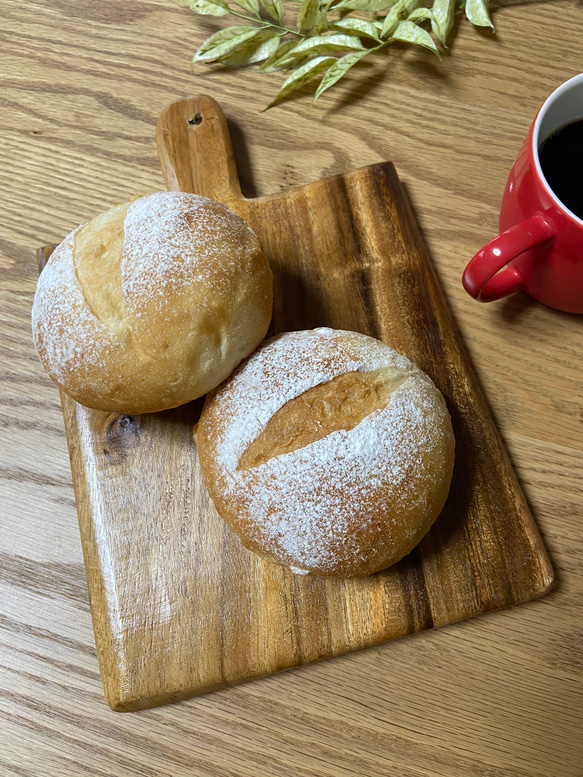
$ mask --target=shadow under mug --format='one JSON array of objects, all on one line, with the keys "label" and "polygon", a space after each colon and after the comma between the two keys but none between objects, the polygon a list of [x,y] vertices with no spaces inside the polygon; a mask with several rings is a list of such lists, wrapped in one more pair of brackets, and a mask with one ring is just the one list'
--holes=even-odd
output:
[{"label": "shadow under mug", "polygon": [[539,154],[542,143],[554,132],[566,125],[583,118],[583,72],[565,82],[554,91],[541,106],[511,170],[504,193],[500,213],[500,234],[484,246],[468,263],[462,278],[463,286],[470,295],[482,301],[493,301],[522,289],[536,300],[551,307],[573,313],[583,313],[583,220],[565,206],[550,187],[542,171]]}]

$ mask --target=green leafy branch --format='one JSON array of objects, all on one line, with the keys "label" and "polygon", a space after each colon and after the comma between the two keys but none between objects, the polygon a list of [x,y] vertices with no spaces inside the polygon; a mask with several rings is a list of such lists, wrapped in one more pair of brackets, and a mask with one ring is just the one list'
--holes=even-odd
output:
[{"label": "green leafy branch", "polygon": [[[418,45],[428,49],[441,59],[438,43],[447,49],[447,39],[453,25],[456,8],[463,7],[467,18],[473,25],[493,27],[488,10],[488,0],[434,0],[430,7],[421,0],[308,0],[299,3],[285,3],[278,0],[176,0],[199,14],[218,16],[232,15],[247,22],[223,28],[209,37],[194,55],[193,62],[214,63],[235,67],[258,65],[262,72],[284,71],[290,73],[267,108],[275,105],[299,87],[319,76],[320,80],[313,98],[314,102],[366,56],[380,51],[395,41]],[[294,6],[294,24],[285,20],[291,15],[290,6]]]}]

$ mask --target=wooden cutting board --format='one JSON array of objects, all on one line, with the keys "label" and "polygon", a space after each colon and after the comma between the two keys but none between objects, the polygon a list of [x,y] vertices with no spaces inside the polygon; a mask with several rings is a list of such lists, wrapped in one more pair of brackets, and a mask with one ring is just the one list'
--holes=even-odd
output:
[{"label": "wooden cutting board", "polygon": [[[218,104],[206,96],[173,102],[160,117],[157,133],[159,157],[169,188],[199,193],[223,202],[244,217],[262,240],[275,274],[274,332],[325,326],[356,330],[384,340],[404,352],[430,374],[444,394],[452,416],[457,445],[455,473],[447,506],[429,534],[407,558],[391,569],[368,578],[347,580],[297,576],[246,551],[218,516],[210,502],[199,470],[192,430],[202,406],[200,401],[171,411],[137,417],[88,410],[61,394],[101,673],[107,702],[117,711],[136,710],[185,698],[528,600],[547,592],[553,580],[552,568],[473,374],[392,163],[378,164],[266,197],[242,198],[225,118]],[[53,249],[39,251],[41,268]]]}]

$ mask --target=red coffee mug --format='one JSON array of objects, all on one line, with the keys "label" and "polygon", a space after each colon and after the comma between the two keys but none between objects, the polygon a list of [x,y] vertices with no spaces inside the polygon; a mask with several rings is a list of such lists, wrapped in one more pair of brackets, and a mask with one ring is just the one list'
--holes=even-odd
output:
[{"label": "red coffee mug", "polygon": [[462,283],[470,295],[484,302],[495,300],[522,289],[537,300],[551,307],[574,313],[583,313],[583,220],[568,209],[551,189],[542,172],[539,156],[540,145],[552,133],[564,126],[583,117],[583,73],[565,82],[552,93],[540,108],[527,137],[514,163],[503,195],[499,224],[501,233],[480,250],[469,262],[463,274]]}]

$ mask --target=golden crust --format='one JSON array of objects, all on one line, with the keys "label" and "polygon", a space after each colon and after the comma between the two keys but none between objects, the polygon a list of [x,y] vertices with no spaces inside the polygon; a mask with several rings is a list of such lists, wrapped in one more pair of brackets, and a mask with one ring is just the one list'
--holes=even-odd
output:
[{"label": "golden crust", "polygon": [[200,196],[178,192],[161,192],[112,209],[74,231],[57,247],[39,279],[32,312],[33,337],[39,358],[54,381],[79,403],[102,410],[135,414],[172,408],[203,395],[223,381],[265,336],[272,314],[272,273],[257,238],[241,218],[222,205]]},{"label": "golden crust", "polygon": [[379,341],[356,333],[327,329],[284,334],[263,343],[230,378],[207,397],[198,427],[197,440],[199,459],[207,487],[218,511],[247,547],[262,556],[300,572],[343,577],[366,576],[396,563],[421,540],[445,505],[453,470],[454,440],[449,414],[442,396],[430,379],[406,358]]}]

